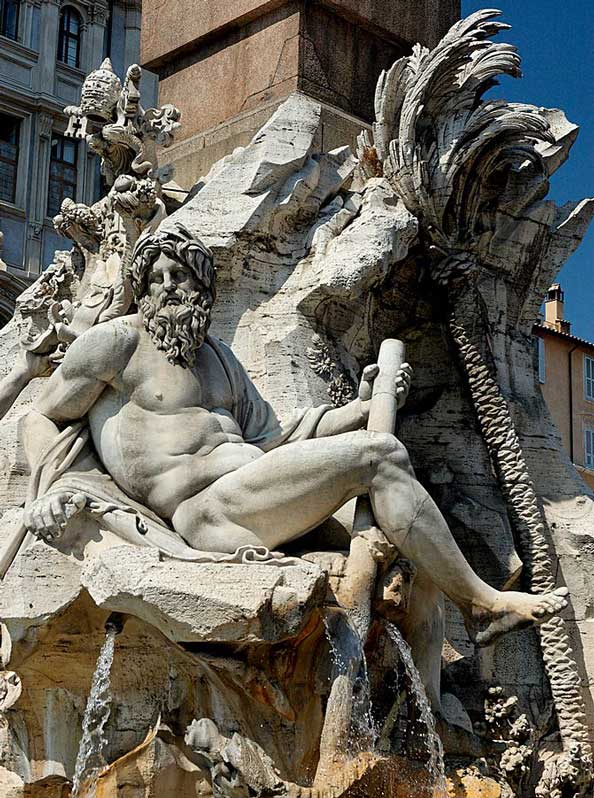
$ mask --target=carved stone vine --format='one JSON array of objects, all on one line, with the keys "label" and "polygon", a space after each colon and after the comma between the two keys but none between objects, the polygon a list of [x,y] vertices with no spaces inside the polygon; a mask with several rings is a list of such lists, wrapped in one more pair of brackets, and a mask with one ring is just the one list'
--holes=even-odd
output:
[{"label": "carved stone vine", "polygon": [[316,333],[312,337],[312,345],[305,352],[313,372],[323,378],[327,384],[327,393],[334,406],[344,406],[356,396],[356,390],[352,380],[341,363],[335,348]]},{"label": "carved stone vine", "polygon": [[[526,579],[533,593],[544,593],[555,588],[555,578],[552,559],[547,539],[545,522],[526,465],[519,440],[505,400],[493,374],[482,354],[484,328],[472,333],[473,327],[455,306],[450,317],[450,330],[463,366],[482,434],[498,477],[517,534],[526,571]],[[543,657],[557,711],[560,730],[566,746],[576,741],[582,744],[584,751],[591,753],[579,673],[564,620],[557,615],[540,626],[539,631]]]},{"label": "carved stone vine", "polygon": [[535,790],[535,798],[565,798],[569,796],[573,798],[587,798],[591,793],[592,779],[591,758],[580,743],[574,742],[567,748],[562,757],[551,759],[547,762],[541,779]]}]

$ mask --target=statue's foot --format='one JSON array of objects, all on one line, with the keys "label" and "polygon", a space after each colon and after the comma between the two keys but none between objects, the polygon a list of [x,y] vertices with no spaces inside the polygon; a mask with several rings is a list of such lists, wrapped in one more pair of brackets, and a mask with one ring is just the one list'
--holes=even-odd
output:
[{"label": "statue's foot", "polygon": [[487,646],[494,642],[498,637],[507,632],[524,628],[534,624],[541,624],[562,610],[567,606],[567,597],[569,592],[566,587],[561,587],[549,593],[543,594],[530,594],[521,592],[509,591],[500,592],[490,610],[478,609],[473,612],[473,625],[478,625],[480,630],[475,637],[475,642],[480,646]]}]

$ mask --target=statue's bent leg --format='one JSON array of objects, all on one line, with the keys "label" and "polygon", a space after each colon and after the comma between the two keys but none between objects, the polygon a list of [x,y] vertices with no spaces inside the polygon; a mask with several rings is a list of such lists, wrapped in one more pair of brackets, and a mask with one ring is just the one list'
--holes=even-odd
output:
[{"label": "statue's bent leg", "polygon": [[[352,497],[367,492],[373,475],[373,466],[363,454],[367,432],[352,432],[335,436],[291,443],[266,453],[254,461],[223,476],[196,496],[182,503],[172,518],[175,529],[195,548],[229,552],[239,545],[254,543],[273,549],[306,533],[318,525]],[[373,460],[379,463],[379,453]]]}]

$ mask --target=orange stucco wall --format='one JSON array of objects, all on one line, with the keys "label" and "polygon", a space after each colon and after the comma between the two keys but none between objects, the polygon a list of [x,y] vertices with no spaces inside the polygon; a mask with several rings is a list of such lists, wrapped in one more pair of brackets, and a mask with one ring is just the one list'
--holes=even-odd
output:
[{"label": "orange stucco wall", "polygon": [[[566,448],[584,479],[590,487],[594,488],[594,470],[585,468],[585,428],[594,429],[594,401],[585,398],[584,356],[594,357],[594,346],[589,347],[569,338],[565,339],[540,329],[537,334],[543,340],[545,355],[545,382],[541,384],[543,394]],[[570,407],[573,408],[573,426],[571,422]],[[570,389],[570,372],[571,374],[571,392]]]}]

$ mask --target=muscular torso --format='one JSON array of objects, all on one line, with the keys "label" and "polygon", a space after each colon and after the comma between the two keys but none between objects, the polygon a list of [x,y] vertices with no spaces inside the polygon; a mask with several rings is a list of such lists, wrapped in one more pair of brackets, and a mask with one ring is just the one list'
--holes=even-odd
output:
[{"label": "muscular torso", "polygon": [[232,414],[231,386],[223,366],[214,349],[207,342],[202,346],[193,370],[171,365],[153,343],[142,327],[131,320],[136,342],[128,361],[115,375],[88,413],[93,440],[106,469],[125,492],[145,504],[162,517],[171,518],[180,503],[199,492],[221,476],[261,456],[263,451],[243,441],[241,430]]}]

